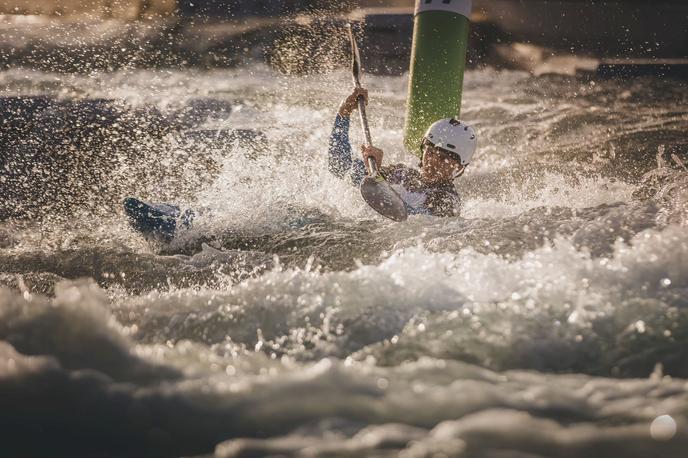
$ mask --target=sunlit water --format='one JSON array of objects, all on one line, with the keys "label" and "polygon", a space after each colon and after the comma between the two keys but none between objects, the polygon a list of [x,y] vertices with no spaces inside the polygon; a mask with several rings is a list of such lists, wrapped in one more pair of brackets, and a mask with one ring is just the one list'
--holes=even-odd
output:
[{"label": "sunlit water", "polygon": [[[171,456],[209,454],[218,456],[593,457],[684,457],[688,436],[688,173],[669,158],[671,150],[684,159],[688,120],[688,92],[683,82],[658,80],[606,81],[483,70],[468,72],[462,117],[476,127],[481,146],[458,187],[463,199],[462,217],[444,219],[416,216],[401,224],[383,220],[365,206],[358,191],[327,173],[326,145],[336,107],[351,85],[347,73],[286,78],[259,66],[232,71],[130,71],[87,75],[61,75],[14,69],[0,73],[6,96],[44,96],[53,106],[17,116],[22,134],[4,143],[4,191],[9,179],[19,198],[5,199],[3,211],[12,218],[0,224],[0,322],[0,438],[11,456]],[[374,142],[386,151],[385,161],[415,164],[417,159],[401,150],[406,78],[366,77],[372,96],[369,111]],[[194,227],[166,246],[148,242],[130,229],[119,206],[126,195],[181,204],[199,212]],[[35,160],[48,152],[77,160],[64,168]],[[226,133],[236,129],[260,131],[259,141],[246,142]]]}]

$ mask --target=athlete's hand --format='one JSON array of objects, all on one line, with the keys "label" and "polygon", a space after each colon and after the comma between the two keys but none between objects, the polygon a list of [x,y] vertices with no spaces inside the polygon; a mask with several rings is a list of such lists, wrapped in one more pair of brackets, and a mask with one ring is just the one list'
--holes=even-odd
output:
[{"label": "athlete's hand", "polygon": [[368,157],[374,158],[378,169],[378,171],[381,167],[383,155],[383,151],[381,149],[371,146],[361,145],[361,152],[363,157],[364,163],[370,174],[370,171],[368,161]]},{"label": "athlete's hand", "polygon": [[363,96],[366,106],[368,102],[368,93],[367,89],[357,87],[347,98],[343,100],[339,108],[339,115],[343,117],[349,117],[358,107],[358,100],[360,96]]}]

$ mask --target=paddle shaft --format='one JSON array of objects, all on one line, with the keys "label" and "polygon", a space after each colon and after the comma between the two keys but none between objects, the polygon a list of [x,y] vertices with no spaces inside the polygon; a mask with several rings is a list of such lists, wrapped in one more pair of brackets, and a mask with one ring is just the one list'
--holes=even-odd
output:
[{"label": "paddle shaft", "polygon": [[[358,99],[358,113],[361,119],[361,128],[365,136],[366,146],[373,146],[373,141],[370,137],[370,128],[368,125],[368,117],[365,110],[365,99],[361,95]],[[375,158],[369,157],[368,160],[368,167],[370,170],[370,176],[377,176],[379,173],[377,169],[377,163],[375,162]],[[361,87],[361,84],[356,77],[356,75],[354,72],[354,80],[357,87]]]},{"label": "paddle shaft", "polygon": [[[359,112],[362,129],[364,133],[366,146],[372,146],[372,141],[369,127],[367,117],[364,98],[361,95],[358,99]],[[376,176],[379,174],[376,162],[374,158],[370,157],[369,156],[368,161],[371,176]]]},{"label": "paddle shaft", "polygon": [[[360,78],[361,67],[358,47],[350,25],[348,29],[352,50],[352,75],[355,87],[359,88],[361,87]],[[359,96],[358,101],[358,105],[361,125],[364,133],[366,146],[372,146],[372,141],[366,113],[365,100],[363,96]],[[379,174],[376,162],[374,158],[370,157],[368,159],[369,175],[376,176]]]},{"label": "paddle shaft", "polygon": [[[358,101],[358,105],[362,130],[364,131],[365,139],[365,144],[368,146],[372,146],[372,141],[369,127],[367,117],[365,103],[363,96],[359,96]],[[357,86],[360,87],[360,84]],[[375,160],[371,158],[373,161]]]}]

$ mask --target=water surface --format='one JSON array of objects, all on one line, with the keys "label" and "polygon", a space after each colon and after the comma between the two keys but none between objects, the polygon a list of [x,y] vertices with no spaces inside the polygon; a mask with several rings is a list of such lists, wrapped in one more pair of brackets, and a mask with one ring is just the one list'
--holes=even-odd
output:
[{"label": "water surface", "polygon": [[[671,153],[685,160],[688,94],[681,81],[651,79],[617,81],[480,70],[467,73],[462,117],[477,128],[480,149],[458,186],[463,199],[462,217],[438,219],[416,215],[403,224],[383,220],[365,206],[358,191],[327,173],[326,145],[336,107],[350,85],[348,73],[286,78],[260,66],[222,71],[127,70],[87,75],[59,75],[25,69],[4,70],[0,76],[5,98],[3,201],[0,245],[0,367],[0,415],[5,447],[24,456],[169,456],[215,454],[222,457],[256,456],[679,457],[688,445],[688,234],[688,172],[671,160]],[[401,150],[406,77],[368,77],[372,139],[386,151],[385,160],[415,165],[417,158]],[[150,243],[130,229],[119,206],[127,194],[198,210],[195,226],[168,245]],[[362,138],[353,126],[354,145]]]}]

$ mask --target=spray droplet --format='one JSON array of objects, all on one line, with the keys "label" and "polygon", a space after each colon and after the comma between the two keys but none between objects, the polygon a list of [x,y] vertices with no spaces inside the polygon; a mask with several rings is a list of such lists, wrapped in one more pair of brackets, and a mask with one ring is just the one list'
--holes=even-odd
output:
[{"label": "spray droplet", "polygon": [[676,433],[677,427],[675,420],[671,416],[667,415],[661,415],[654,419],[650,427],[650,433],[653,439],[657,440],[666,441],[672,439]]}]

